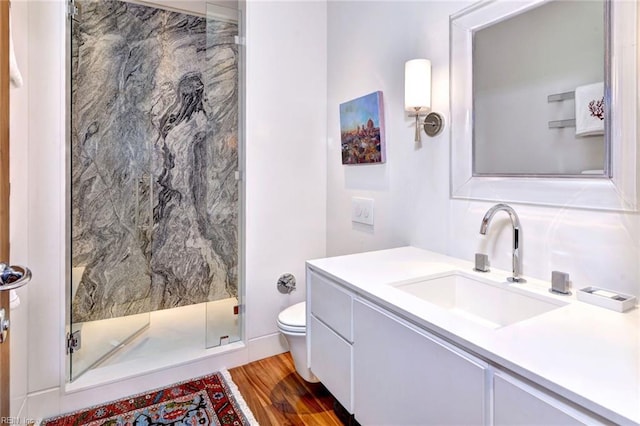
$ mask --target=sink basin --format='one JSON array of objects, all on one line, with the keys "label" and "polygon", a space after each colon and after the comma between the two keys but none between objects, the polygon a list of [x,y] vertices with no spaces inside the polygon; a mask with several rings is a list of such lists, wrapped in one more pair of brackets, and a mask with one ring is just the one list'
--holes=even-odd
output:
[{"label": "sink basin", "polygon": [[466,318],[486,327],[495,329],[512,324],[548,312],[566,305],[564,302],[532,293],[525,290],[514,288],[513,284],[499,283],[480,279],[462,272],[457,271],[435,277],[431,277],[415,281],[393,284],[396,288],[449,311],[459,316]]}]

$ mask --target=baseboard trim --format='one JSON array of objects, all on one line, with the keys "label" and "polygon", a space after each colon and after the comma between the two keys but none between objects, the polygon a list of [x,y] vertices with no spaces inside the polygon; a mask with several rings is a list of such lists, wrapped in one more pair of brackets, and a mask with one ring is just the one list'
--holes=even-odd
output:
[{"label": "baseboard trim", "polygon": [[26,422],[22,421],[24,416],[23,415],[26,411],[27,395],[23,395],[15,398],[11,398],[10,405],[10,410],[12,418],[17,421],[15,424],[26,424]]},{"label": "baseboard trim", "polygon": [[278,332],[272,334],[251,339],[248,342],[249,353],[248,362],[252,362],[289,351],[286,339]]}]

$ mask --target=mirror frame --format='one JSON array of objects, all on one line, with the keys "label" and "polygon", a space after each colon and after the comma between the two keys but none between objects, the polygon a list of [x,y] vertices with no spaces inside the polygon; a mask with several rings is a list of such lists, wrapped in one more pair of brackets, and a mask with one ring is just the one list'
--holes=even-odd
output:
[{"label": "mirror frame", "polygon": [[473,176],[473,113],[472,62],[473,32],[542,4],[550,0],[533,0],[519,1],[489,0],[476,3],[450,16],[450,63],[451,139],[450,190],[451,198],[493,201],[506,201],[519,203],[614,211],[637,211],[637,193],[638,183],[636,170],[637,158],[637,129],[638,125],[637,104],[637,33],[638,5],[633,1],[610,1],[609,50],[610,65],[609,74],[610,88],[605,95],[609,100],[609,176],[568,177],[496,176]]}]

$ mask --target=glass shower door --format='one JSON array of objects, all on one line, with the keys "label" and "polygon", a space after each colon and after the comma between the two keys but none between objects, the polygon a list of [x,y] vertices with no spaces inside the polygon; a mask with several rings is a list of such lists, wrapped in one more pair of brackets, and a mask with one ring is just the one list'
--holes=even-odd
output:
[{"label": "glass shower door", "polygon": [[150,321],[151,272],[150,267],[153,219],[153,178],[151,147],[160,134],[157,123],[150,119],[149,109],[155,100],[149,98],[150,86],[155,83],[147,74],[147,58],[140,54],[144,46],[136,36],[142,31],[133,20],[124,25],[119,15],[126,11],[126,2],[76,1],[80,11],[70,22],[69,170],[70,200],[71,289],[69,296],[70,324],[69,328],[70,380],[74,380],[83,373],[98,364],[148,326]]},{"label": "glass shower door", "polygon": [[239,265],[241,233],[241,183],[239,176],[242,141],[240,109],[242,96],[242,58],[239,41],[241,20],[240,11],[207,3],[206,14],[206,65],[204,78],[206,106],[209,115],[205,148],[202,156],[207,159],[207,180],[214,183],[207,192],[202,193],[207,205],[207,223],[211,241],[215,241],[212,254],[218,259],[212,269],[211,289],[206,306],[206,348],[216,347],[241,340],[242,303],[241,278]]},{"label": "glass shower door", "polygon": [[[156,348],[147,341],[170,341],[167,350],[211,347],[239,340],[241,332],[239,280],[241,188],[238,176],[241,145],[240,126],[241,61],[237,41],[239,21],[238,10],[208,4],[204,16],[200,8],[181,10],[121,1],[75,0],[80,12],[72,19],[70,41],[69,151],[71,275],[69,306],[71,334],[80,331],[80,346],[71,349],[71,380],[104,360],[147,327],[152,315],[154,323],[146,341],[142,339],[111,361],[118,362],[137,350]],[[163,327],[161,318],[169,318],[167,330],[175,339],[162,332],[155,333]]]}]

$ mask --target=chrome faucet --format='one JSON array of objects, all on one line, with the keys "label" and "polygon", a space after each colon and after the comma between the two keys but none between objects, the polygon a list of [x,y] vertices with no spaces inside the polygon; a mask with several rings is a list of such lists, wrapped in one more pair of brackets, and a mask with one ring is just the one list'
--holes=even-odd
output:
[{"label": "chrome faucet", "polygon": [[522,239],[522,232],[519,217],[513,208],[506,204],[496,204],[487,211],[482,220],[479,234],[486,235],[487,230],[490,222],[497,211],[504,211],[509,215],[513,229],[512,277],[508,277],[507,280],[514,283],[523,283],[527,281],[520,276],[522,273],[522,250],[520,246]]}]

